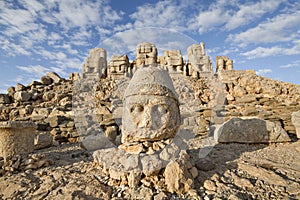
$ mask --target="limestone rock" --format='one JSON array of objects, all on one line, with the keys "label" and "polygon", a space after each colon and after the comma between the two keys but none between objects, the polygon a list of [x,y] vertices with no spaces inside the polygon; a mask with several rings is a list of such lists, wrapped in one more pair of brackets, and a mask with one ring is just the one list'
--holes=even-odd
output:
[{"label": "limestone rock", "polygon": [[189,190],[193,188],[193,178],[184,162],[185,158],[182,157],[178,159],[178,160],[170,162],[166,167],[164,172],[165,182],[168,191],[172,193],[183,194],[188,192]]},{"label": "limestone rock", "polygon": [[9,104],[10,103],[10,99],[8,94],[0,94],[0,104]]},{"label": "limestone rock", "polygon": [[[286,180],[272,171],[273,170],[267,170],[263,168],[253,166],[241,163],[239,163],[238,166],[239,169],[244,171],[253,176],[270,184],[279,185],[288,185]],[[251,185],[250,184],[246,184],[249,185],[251,188]]]},{"label": "limestone rock", "polygon": [[13,97],[13,96],[16,91],[15,92],[15,87],[9,87],[7,90],[9,96]]},{"label": "limestone rock", "polygon": [[19,83],[18,82],[15,88],[16,91],[23,91],[27,88],[25,86]]},{"label": "limestone rock", "polygon": [[30,122],[5,121],[7,122],[0,122],[0,156],[5,158],[6,159],[7,157],[16,155],[25,154],[32,152],[34,149],[34,141],[35,131],[36,127],[34,123]]},{"label": "limestone rock", "polygon": [[65,117],[63,116],[55,115],[57,116],[50,116],[44,121],[48,123],[49,123],[50,127],[54,127],[52,128],[56,127],[64,121]]},{"label": "limestone rock", "polygon": [[160,160],[158,155],[154,154],[155,155],[148,155],[144,157],[141,159],[142,169],[143,173],[148,176],[152,174],[157,173],[162,169],[162,160]]},{"label": "limestone rock", "polygon": [[17,102],[18,101],[24,102],[30,100],[32,96],[32,93],[23,91],[19,91],[14,94],[14,98]]},{"label": "limestone rock", "polygon": [[57,73],[53,72],[49,72],[49,73],[46,74],[48,75],[45,75],[52,79],[54,83],[59,83],[62,79]]},{"label": "limestone rock", "polygon": [[41,149],[49,147],[53,144],[53,140],[51,136],[47,133],[43,133],[45,134],[40,134],[36,135],[35,139],[34,140],[34,148],[37,149]]},{"label": "limestone rock", "polygon": [[293,112],[292,115],[292,122],[296,129],[297,138],[299,138],[300,140],[300,110],[296,112]]},{"label": "limestone rock", "polygon": [[69,80],[75,81],[80,80],[80,74],[77,72],[72,72],[74,73],[70,73],[69,76]]},{"label": "limestone rock", "polygon": [[99,133],[100,134],[94,135],[90,135],[84,138],[81,142],[82,147],[89,151],[95,151],[100,149],[109,148],[107,147],[112,147],[114,146],[112,142],[105,136],[104,135]]},{"label": "limestone rock", "polygon": [[205,180],[203,184],[203,187],[207,190],[212,191],[216,191],[217,188],[215,182],[211,180]]},{"label": "limestone rock", "polygon": [[45,85],[49,85],[52,84],[52,78],[51,78],[48,76],[42,76],[41,79],[41,83]]},{"label": "limestone rock", "polygon": [[251,94],[247,94],[249,95],[245,95],[241,97],[236,98],[236,102],[242,104],[256,102],[257,100],[256,96]]},{"label": "limestone rock", "polygon": [[243,143],[264,143],[279,142],[283,142],[290,141],[290,138],[282,127],[275,123],[257,118],[232,118],[227,121],[218,127],[215,131],[215,138],[217,142],[224,143],[236,142]]}]

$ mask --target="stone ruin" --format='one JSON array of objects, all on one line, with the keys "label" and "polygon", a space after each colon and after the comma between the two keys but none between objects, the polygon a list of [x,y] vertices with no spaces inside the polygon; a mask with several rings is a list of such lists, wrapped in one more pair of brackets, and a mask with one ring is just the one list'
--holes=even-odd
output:
[{"label": "stone ruin", "polygon": [[118,79],[122,78],[126,76],[130,76],[128,75],[131,74],[129,59],[128,59],[127,55],[113,55],[108,65],[108,69],[107,73],[109,78],[114,79]]},{"label": "stone ruin", "polygon": [[7,121],[5,122],[0,122],[0,157],[3,157],[5,162],[9,157],[11,157],[17,155],[30,153],[34,151],[34,141],[36,125],[34,123],[30,122],[29,122]]},{"label": "stone ruin", "polygon": [[184,67],[184,63],[182,55],[180,50],[165,50],[164,53],[163,57],[161,57],[160,63],[162,66],[166,66],[168,72],[173,74],[175,73],[179,74],[183,74],[185,70]]},{"label": "stone ruin", "polygon": [[[85,61],[82,67],[82,72],[83,78],[89,77],[92,78],[104,76],[103,77],[108,76],[110,79],[115,80],[125,77],[131,77],[137,69],[138,67],[146,65],[158,64],[165,68],[170,74],[182,74],[186,76],[191,76],[195,78],[212,76],[213,74],[212,62],[207,54],[206,56],[204,43],[190,45],[187,50],[188,56],[188,62],[184,61],[180,50],[165,50],[163,56],[158,56],[158,52],[156,46],[148,42],[144,42],[137,45],[136,52],[136,58],[131,64],[127,55],[113,55],[107,65],[106,50],[99,48],[91,49],[88,57]],[[233,62],[225,56],[217,56],[217,72],[221,70],[233,70]]]},{"label": "stone ruin", "polygon": [[106,50],[105,50],[101,48],[93,48],[95,49],[91,49],[90,52],[88,59],[87,57],[82,67],[82,74],[83,78],[101,78],[102,75],[106,75],[107,66],[107,62],[106,58],[107,58]]},{"label": "stone ruin", "polygon": [[233,60],[231,60],[226,56],[216,56],[216,70],[217,74],[219,72],[230,70],[233,70]]},{"label": "stone ruin", "polygon": [[147,42],[143,42],[145,43],[141,43],[137,46],[136,53],[136,61],[135,65],[136,67],[144,65],[156,64],[157,62],[157,49],[155,45]]},{"label": "stone ruin", "polygon": [[[232,118],[216,114],[224,112],[226,99],[230,102],[252,102],[258,99],[248,99],[247,92],[240,96],[229,88],[226,82],[232,77],[232,81],[236,75],[241,76],[241,73],[250,74],[252,72],[239,72],[233,70],[232,61],[224,56],[217,57],[217,80],[214,76],[211,61],[205,52],[204,44],[189,46],[188,51],[188,61],[185,63],[179,50],[164,51],[164,56],[157,57],[157,49],[153,44],[147,43],[138,44],[136,60],[130,64],[127,56],[113,56],[108,66],[108,78],[117,81],[129,80],[127,87],[123,92],[123,99],[116,99],[111,102],[123,101],[123,113],[121,118],[120,135],[115,130],[112,138],[111,133],[104,132],[112,143],[108,145],[103,143],[103,137],[93,136],[89,142],[83,141],[84,147],[93,151],[94,160],[101,168],[103,173],[109,176],[109,185],[136,187],[140,184],[166,185],[168,191],[174,193],[185,193],[193,187],[193,179],[198,176],[198,172],[185,150],[187,144],[180,135],[179,125],[182,124],[185,129],[189,131],[188,127],[192,127],[192,132],[200,132],[193,127],[206,127],[202,131],[207,134],[209,123],[215,123],[216,127],[214,133],[215,141],[221,143],[230,143],[234,142],[245,143],[267,143],[291,141],[287,133],[277,122],[251,117],[246,113],[248,117]],[[223,107],[221,110],[206,109],[199,116],[195,113],[189,117],[181,117],[180,112],[185,106],[179,106],[178,96],[173,81],[180,85],[179,81],[181,75],[199,80],[204,77],[211,77],[211,86],[223,90],[224,86],[215,84],[220,80],[226,84],[225,90],[230,93],[223,99],[219,99]],[[201,106],[206,101],[213,101],[213,99],[204,99],[194,105],[184,105],[187,106]],[[237,122],[241,126],[236,126],[233,133],[230,128]],[[258,132],[253,130],[258,124],[262,131]],[[234,94],[234,98],[230,98],[230,94]],[[202,83],[196,82],[197,87]],[[109,123],[113,123],[110,118]],[[179,172],[174,175],[174,171]],[[90,144],[93,148],[89,148]]]},{"label": "stone ruin", "polygon": [[[14,87],[10,87],[7,94],[0,94],[0,121],[5,121],[4,125],[0,129],[0,133],[11,138],[16,137],[11,134],[17,134],[22,130],[14,127],[8,128],[6,121],[31,121],[37,125],[34,135],[34,149],[44,148],[66,142],[76,143],[82,140],[76,118],[81,115],[86,115],[82,130],[89,134],[99,128],[105,135],[100,141],[111,142],[109,145],[94,149],[94,161],[109,178],[109,184],[116,186],[122,185],[136,187],[141,184],[160,188],[166,186],[168,191],[181,194],[186,192],[193,187],[193,181],[198,175],[197,169],[185,150],[186,142],[181,138],[188,132],[192,132],[199,140],[207,137],[212,124],[216,125],[215,133],[222,136],[215,139],[220,143],[265,143],[288,142],[294,137],[300,138],[299,112],[300,108],[300,90],[299,86],[258,76],[252,70],[233,70],[231,60],[223,56],[217,58],[217,73],[213,76],[211,61],[205,53],[204,44],[189,46],[188,61],[184,61],[179,50],[173,50],[165,51],[163,57],[158,57],[156,47],[148,42],[138,45],[136,59],[130,62],[126,55],[113,56],[109,63],[106,62],[106,51],[102,49],[91,50],[90,55],[83,66],[83,73],[81,79],[77,73],[72,73],[67,80],[54,73],[49,73],[42,77],[40,81],[34,81],[26,86],[18,84]],[[27,169],[36,169],[40,167],[51,165],[52,161],[30,153],[32,149],[32,139],[28,149],[14,155],[12,159],[2,153],[1,157],[7,157],[7,162],[1,166],[4,170],[10,172]],[[10,141],[15,139],[0,139],[2,143],[2,152],[19,152],[18,147],[23,145],[6,145],[4,141]],[[88,81],[84,84],[79,84],[81,95],[74,94],[76,80],[97,79],[98,82]],[[72,99],[79,100],[84,103],[79,105],[82,109],[79,114],[73,112]],[[212,102],[217,100],[223,103],[221,109],[214,109]],[[168,109],[181,111],[171,117],[163,105],[167,105]],[[113,112],[119,107],[125,109],[123,114],[116,116]],[[225,98],[217,99],[215,93],[222,91]],[[90,117],[97,122],[97,126],[91,124]],[[193,108],[195,112],[189,113],[187,108]],[[97,135],[93,138],[95,143],[99,142]],[[93,110],[89,109],[91,105],[97,107]],[[256,125],[263,131],[257,132]],[[220,91],[215,91],[209,88],[216,88]],[[138,126],[143,131],[136,131]],[[159,83],[155,85],[149,84],[153,82]],[[187,103],[188,98],[194,100]],[[125,120],[121,124],[116,121]],[[142,104],[148,100],[148,105]],[[174,126],[167,126],[168,122]],[[84,101],[87,96],[89,101]],[[211,77],[206,80],[205,76]],[[150,109],[153,113],[149,114]]]},{"label": "stone ruin", "polygon": [[194,44],[187,48],[188,56],[188,66],[187,64],[188,71],[188,75],[197,78],[199,78],[199,76],[211,75],[213,73],[212,64],[212,63],[208,55],[206,55],[204,43],[202,42],[198,45]]}]

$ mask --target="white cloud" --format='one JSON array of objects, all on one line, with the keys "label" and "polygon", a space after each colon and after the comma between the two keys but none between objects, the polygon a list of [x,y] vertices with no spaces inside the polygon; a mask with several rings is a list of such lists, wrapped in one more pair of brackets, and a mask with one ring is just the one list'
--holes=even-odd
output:
[{"label": "white cloud", "polygon": [[[133,26],[136,28],[147,27],[160,27],[169,28],[177,30],[184,30],[185,23],[187,19],[188,12],[184,12],[187,8],[192,2],[184,1],[176,1],[167,0],[163,1],[159,1],[155,4],[151,4],[147,3],[143,5],[138,7],[136,12],[129,16],[134,20]],[[125,27],[130,26],[128,23]]]},{"label": "white cloud", "polygon": [[2,7],[0,10],[1,10],[0,20],[0,24],[5,25],[6,27],[3,31],[4,34],[8,36],[13,36],[19,34],[23,34],[29,31],[32,31],[37,30],[41,28],[39,25],[34,22],[35,21],[35,17],[27,10],[21,9],[11,9],[6,7]]},{"label": "white cloud", "polygon": [[47,10],[51,10],[51,12],[45,12],[44,15],[52,16],[46,19],[48,22],[58,24],[65,30],[68,30],[72,28],[85,27],[85,28],[90,27],[97,25],[107,26],[108,25],[113,25],[116,21],[121,19],[122,13],[119,13],[111,8],[106,1],[99,0],[95,2],[92,1],[80,0],[75,1],[71,0],[64,0],[62,1],[56,0],[50,2],[46,1],[44,2],[47,6]]},{"label": "white cloud", "polygon": [[19,83],[23,82],[25,78],[23,77],[25,76],[19,76],[21,75],[17,76],[17,77],[11,81],[18,83]]},{"label": "white cloud", "polygon": [[261,0],[263,1],[252,3],[243,4],[239,5],[238,3],[238,10],[235,14],[231,16],[229,21],[227,22],[225,26],[227,30],[231,30],[250,23],[251,22],[261,17],[265,14],[273,11],[277,9],[277,7],[284,1],[280,0]]},{"label": "white cloud", "polygon": [[[109,5],[107,1],[99,0],[94,1],[80,0],[76,1],[70,0],[56,0],[48,1],[44,0],[40,1],[34,0],[18,0],[13,3],[6,1],[0,1],[0,23],[2,31],[1,31],[0,35],[5,36],[5,39],[11,43],[1,48],[6,51],[10,55],[28,55],[32,52],[36,52],[36,49],[46,44],[51,45],[55,45],[63,43],[71,43],[78,46],[87,46],[91,43],[87,42],[92,40],[92,33],[95,29],[99,30],[101,37],[109,33],[108,28],[114,25],[116,21],[120,20],[124,13],[115,10]],[[16,51],[8,46],[16,46],[18,45],[22,46],[22,48]],[[68,51],[74,54],[76,51]],[[14,37],[14,39],[8,39]]]},{"label": "white cloud", "polygon": [[227,2],[222,0],[223,1],[217,1],[216,3],[212,3],[206,11],[203,7],[199,10],[199,14],[194,18],[191,19],[188,23],[188,28],[193,30],[197,30],[200,34],[201,33],[207,32],[216,28],[226,23],[230,18],[230,14],[228,10],[226,10],[226,7],[230,1]]},{"label": "white cloud", "polygon": [[270,56],[287,55],[295,55],[300,54],[300,45],[297,45],[291,48],[285,47],[285,48],[277,46],[269,47],[270,48],[264,47],[258,47],[252,50],[242,53],[240,54],[244,56],[245,56],[249,59],[261,58]]},{"label": "white cloud", "polygon": [[288,64],[280,66],[280,68],[293,68],[297,67],[300,68],[300,60],[296,60]]},{"label": "white cloud", "polygon": [[28,56],[31,55],[31,54],[32,53],[27,50],[21,45],[16,44],[9,40],[4,38],[5,37],[0,37],[0,45],[2,49],[6,52],[7,52],[7,56],[11,56],[24,55]]},{"label": "white cloud", "polygon": [[49,72],[49,69],[45,67],[43,67],[39,65],[32,65],[28,66],[17,66],[17,68],[27,73],[32,74],[34,78],[40,77],[44,75],[48,72]]},{"label": "white cloud", "polygon": [[32,15],[37,15],[37,12],[41,11],[46,8],[43,6],[45,5],[43,5],[37,1],[35,0],[20,0],[21,4],[26,8],[27,8],[28,11],[32,13]]},{"label": "white cloud", "polygon": [[229,31],[240,27],[248,24],[262,17],[264,14],[272,12],[277,9],[280,4],[283,0],[263,0],[258,2],[252,3],[245,3],[243,4],[236,0],[230,1],[221,0],[221,1],[212,2],[208,8],[200,7],[200,9],[197,16],[190,19],[188,25],[189,29],[196,30],[200,33],[208,32],[216,29]]},{"label": "white cloud", "polygon": [[164,50],[176,49],[181,50],[182,55],[185,55],[188,47],[189,46],[198,42],[184,34],[176,31],[165,28],[159,28],[141,28],[135,29],[119,32],[113,36],[99,43],[98,47],[104,48],[107,52],[108,58],[113,55],[123,54],[126,53],[135,52],[137,45],[142,42],[149,42],[155,44],[160,54],[163,54]]},{"label": "white cloud", "polygon": [[278,15],[270,19],[265,22],[261,23],[255,27],[238,34],[230,34],[227,40],[236,44],[243,46],[253,43],[260,44],[265,43],[286,42],[291,41],[298,37],[299,37],[298,28],[300,25],[300,10],[292,13],[287,13]]},{"label": "white cloud", "polygon": [[260,69],[256,71],[257,75],[263,75],[274,72],[270,69]]}]

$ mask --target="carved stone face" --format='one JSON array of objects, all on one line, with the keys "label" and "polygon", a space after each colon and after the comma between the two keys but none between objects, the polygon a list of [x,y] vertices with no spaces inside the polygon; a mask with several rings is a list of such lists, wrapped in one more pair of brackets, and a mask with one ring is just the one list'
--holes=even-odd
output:
[{"label": "carved stone face", "polygon": [[180,116],[178,104],[176,100],[172,98],[164,96],[150,95],[136,95],[125,98],[125,105],[123,113],[122,134],[122,143],[127,143],[143,141],[155,141],[170,138],[175,136],[180,125]]}]

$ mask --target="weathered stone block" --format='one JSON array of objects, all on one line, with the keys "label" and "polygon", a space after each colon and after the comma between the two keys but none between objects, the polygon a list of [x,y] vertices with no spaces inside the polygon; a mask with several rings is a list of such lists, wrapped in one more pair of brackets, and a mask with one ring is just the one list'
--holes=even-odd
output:
[{"label": "weathered stone block", "polygon": [[34,147],[35,149],[39,149],[46,148],[51,146],[53,142],[53,140],[50,134],[48,133],[43,133],[45,134],[40,134],[35,137],[34,140]]},{"label": "weathered stone block", "polygon": [[250,95],[245,95],[241,97],[237,98],[236,97],[236,102],[241,104],[245,103],[249,103],[256,102],[257,100],[257,99],[255,95],[248,94]]},{"label": "weathered stone block", "polygon": [[290,141],[290,139],[286,132],[282,127],[275,123],[257,118],[232,118],[216,128],[215,133],[215,138],[217,142],[224,143],[238,142],[239,143],[262,143],[283,142]]},{"label": "weathered stone block", "polygon": [[50,116],[52,117],[48,117],[45,121],[45,122],[49,123],[50,127],[56,127],[64,121],[65,117],[61,116]]},{"label": "weathered stone block", "polygon": [[49,72],[49,74],[48,72],[46,76],[50,77],[53,81],[55,83],[59,83],[62,79],[57,73],[53,72]]},{"label": "weathered stone block", "polygon": [[6,160],[7,157],[16,155],[25,154],[33,152],[34,148],[34,139],[36,127],[34,123],[30,122],[12,121],[7,121],[5,122],[0,122],[0,156],[4,158]]},{"label": "weathered stone block", "polygon": [[22,91],[26,89],[27,88],[23,85],[19,83],[18,82],[15,88],[16,91]]},{"label": "weathered stone block", "polygon": [[0,104],[9,104],[10,102],[10,100],[9,95],[5,94],[0,94]]},{"label": "weathered stone block", "polygon": [[189,171],[186,165],[184,165],[186,159],[181,157],[177,160],[169,163],[166,167],[164,172],[165,182],[168,191],[172,193],[177,193],[179,194],[186,193],[192,188],[194,184],[193,177]]},{"label": "weathered stone block", "polygon": [[297,138],[299,138],[300,140],[300,110],[296,112],[293,112],[292,115],[292,122],[296,129]]},{"label": "weathered stone block", "polygon": [[20,101],[23,102],[27,101],[32,97],[32,93],[23,91],[19,91],[14,94],[14,98],[16,101]]},{"label": "weathered stone block", "polygon": [[52,79],[48,76],[42,76],[41,79],[41,83],[45,85],[50,85],[52,83]]}]

